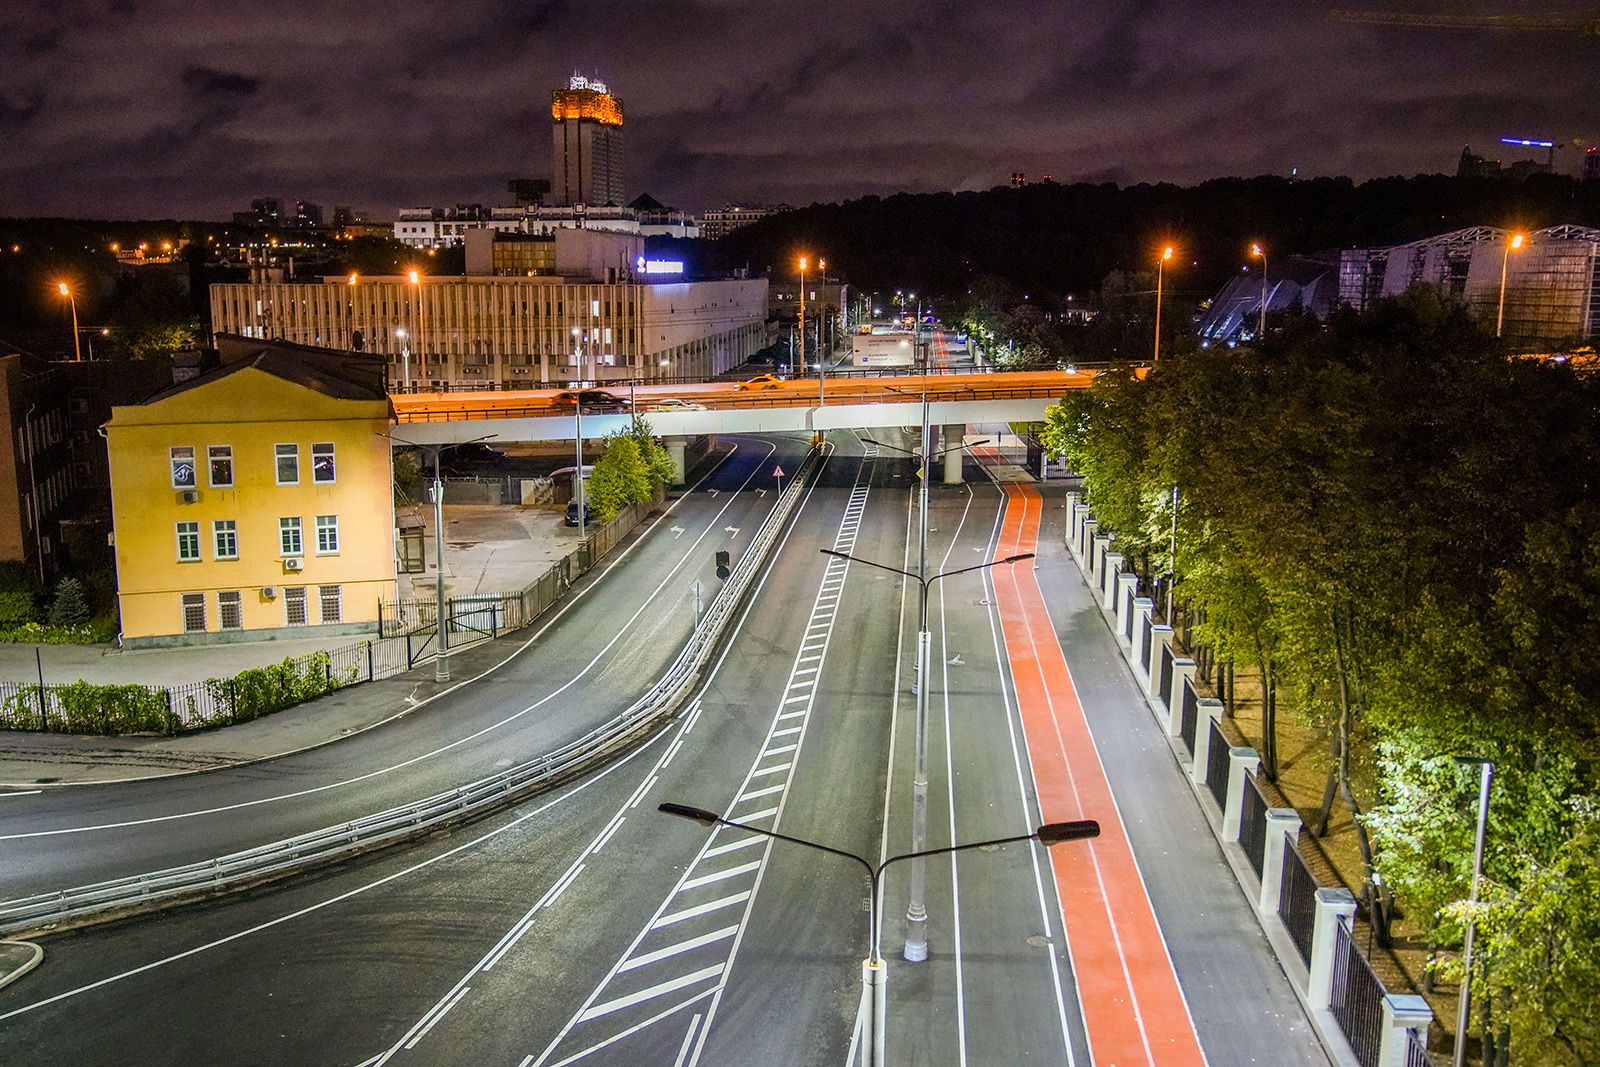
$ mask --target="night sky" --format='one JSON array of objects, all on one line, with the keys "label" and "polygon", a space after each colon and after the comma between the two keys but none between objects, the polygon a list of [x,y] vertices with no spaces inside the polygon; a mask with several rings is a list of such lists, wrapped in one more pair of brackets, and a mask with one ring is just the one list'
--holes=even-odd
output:
[{"label": "night sky", "polygon": [[[0,215],[220,218],[268,194],[366,208],[388,218],[398,206],[503,201],[508,177],[549,177],[549,93],[577,70],[606,80],[626,103],[627,188],[694,211],[731,201],[811,203],[873,193],[989,188],[1018,170],[1064,180],[1193,182],[1218,175],[1272,173],[1378,175],[1452,171],[1463,143],[1491,152],[1500,134],[1600,141],[1600,39],[1556,32],[1425,31],[1331,25],[1322,17],[1333,6],[1428,12],[1600,12],[1574,0],[1337,0],[1333,3],[1292,0],[1056,0],[1028,2],[877,0],[873,2],[465,0],[436,4],[287,0],[6,0],[0,7]],[[1557,166],[1572,172],[1578,152],[1567,149]]]}]

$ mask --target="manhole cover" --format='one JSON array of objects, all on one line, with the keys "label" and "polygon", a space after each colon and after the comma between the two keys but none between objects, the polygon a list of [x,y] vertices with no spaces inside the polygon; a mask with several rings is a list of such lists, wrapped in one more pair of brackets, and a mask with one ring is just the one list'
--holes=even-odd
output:
[{"label": "manhole cover", "polygon": [[1052,943],[1051,937],[1044,935],[1032,935],[1026,939],[1029,946],[1036,948],[1042,948],[1050,946]]}]

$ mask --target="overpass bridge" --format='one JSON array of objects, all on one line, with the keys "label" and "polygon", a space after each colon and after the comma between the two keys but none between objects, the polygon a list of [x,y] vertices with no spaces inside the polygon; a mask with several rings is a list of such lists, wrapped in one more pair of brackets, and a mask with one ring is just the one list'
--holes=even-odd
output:
[{"label": "overpass bridge", "polygon": [[[930,422],[941,425],[1042,421],[1047,407],[1069,390],[1089,387],[1096,372],[1055,370],[839,379],[820,383],[814,378],[777,382],[756,389],[725,382],[669,385],[607,386],[614,395],[631,394],[634,410],[648,418],[655,433],[669,439],[758,432],[812,432],[839,429],[868,429],[920,425],[922,393],[928,397]],[[503,441],[574,440],[580,428],[570,405],[562,405],[560,389],[474,393],[412,393],[391,397],[404,437],[421,444],[460,443],[491,434]],[[599,438],[630,424],[631,414],[583,414],[580,431],[585,439]],[[669,400],[691,405],[660,407]]]}]

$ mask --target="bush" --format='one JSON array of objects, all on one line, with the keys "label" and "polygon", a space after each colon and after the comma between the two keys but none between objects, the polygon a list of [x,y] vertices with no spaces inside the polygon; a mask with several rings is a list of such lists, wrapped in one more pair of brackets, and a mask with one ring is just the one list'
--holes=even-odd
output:
[{"label": "bush", "polygon": [[112,736],[135,732],[174,733],[178,732],[178,720],[169,710],[167,692],[140,685],[99,685],[80,681],[64,685],[48,687],[44,707],[40,707],[40,688],[36,685],[19,687],[0,707],[5,727],[12,729]]},{"label": "bush", "polygon": [[30,621],[0,629],[0,641],[45,644],[95,644],[110,641],[115,633],[115,623],[107,617],[76,625],[59,626]]}]

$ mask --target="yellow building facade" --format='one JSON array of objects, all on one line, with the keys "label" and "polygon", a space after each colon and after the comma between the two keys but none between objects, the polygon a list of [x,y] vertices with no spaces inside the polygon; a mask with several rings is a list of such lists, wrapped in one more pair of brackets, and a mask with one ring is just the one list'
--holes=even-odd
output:
[{"label": "yellow building facade", "polygon": [[373,631],[380,601],[395,599],[394,525],[389,403],[379,375],[352,381],[338,375],[353,355],[256,341],[253,348],[224,366],[132,406],[116,407],[105,427],[110,463],[118,592],[124,641],[135,647]]}]

